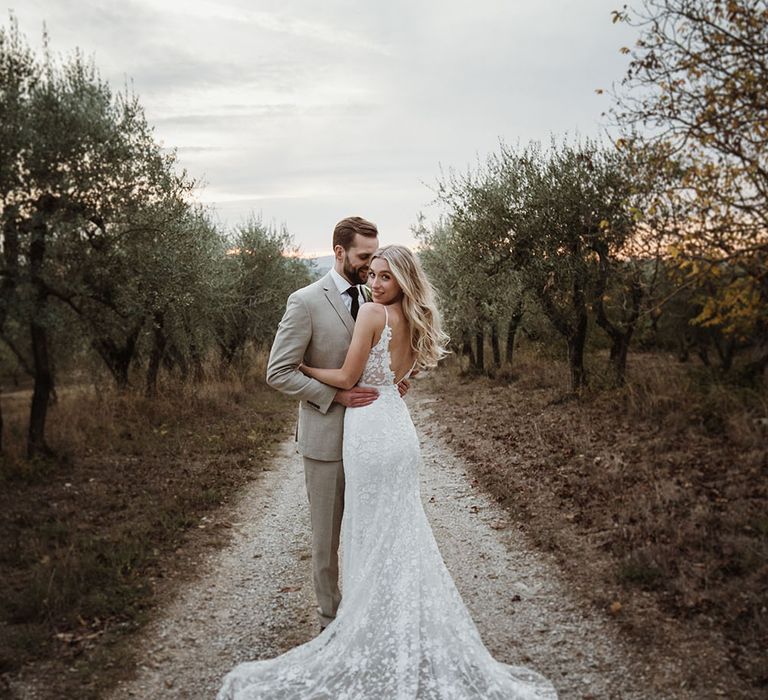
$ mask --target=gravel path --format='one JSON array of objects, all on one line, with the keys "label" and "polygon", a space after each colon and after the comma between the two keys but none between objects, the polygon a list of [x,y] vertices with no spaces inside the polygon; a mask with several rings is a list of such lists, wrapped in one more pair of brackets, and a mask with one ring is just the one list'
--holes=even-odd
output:
[{"label": "gravel path", "polygon": [[[560,581],[554,560],[532,549],[518,529],[510,524],[504,511],[470,483],[464,463],[430,436],[432,401],[411,397],[408,402],[421,433],[423,451],[422,496],[444,558],[489,648],[499,660],[530,665],[552,679],[563,698],[688,698],[686,690],[676,687],[677,669],[658,661],[651,669],[624,647],[606,623]],[[310,571],[309,523],[302,466],[291,439],[281,445],[270,470],[244,492],[229,517],[233,527],[232,543],[202,560],[200,577],[185,588],[159,618],[148,626],[141,642],[143,662],[134,680],[117,687],[110,700],[133,698],[213,698],[224,674],[239,661],[273,656],[311,638],[316,629]]]}]

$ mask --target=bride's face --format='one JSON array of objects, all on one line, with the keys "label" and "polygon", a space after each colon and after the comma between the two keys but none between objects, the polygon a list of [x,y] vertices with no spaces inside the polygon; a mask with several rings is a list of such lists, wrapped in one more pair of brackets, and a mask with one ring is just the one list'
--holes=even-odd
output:
[{"label": "bride's face", "polygon": [[384,304],[390,304],[399,300],[403,294],[401,287],[395,279],[386,260],[379,258],[375,258],[370,265],[368,283],[372,291],[373,301]]}]

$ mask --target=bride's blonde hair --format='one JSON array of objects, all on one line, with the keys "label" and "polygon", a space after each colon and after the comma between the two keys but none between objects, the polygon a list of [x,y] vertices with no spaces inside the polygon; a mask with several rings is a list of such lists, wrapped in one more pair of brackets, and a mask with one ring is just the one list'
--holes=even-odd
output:
[{"label": "bride's blonde hair", "polygon": [[404,315],[409,325],[410,335],[410,345],[416,356],[416,367],[420,369],[436,366],[438,361],[448,353],[446,346],[449,337],[441,330],[439,313],[436,306],[434,290],[418,260],[411,250],[402,245],[389,245],[378,249],[371,258],[371,264],[377,257],[387,261],[393,276],[403,291],[402,306]]}]

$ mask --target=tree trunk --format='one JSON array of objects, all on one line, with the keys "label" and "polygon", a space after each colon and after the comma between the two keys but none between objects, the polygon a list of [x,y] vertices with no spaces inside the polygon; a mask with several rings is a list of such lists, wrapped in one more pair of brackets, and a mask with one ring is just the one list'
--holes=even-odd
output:
[{"label": "tree trunk", "polygon": [[509,322],[507,332],[505,354],[505,362],[511,366],[514,353],[514,347],[517,331],[523,317],[522,304],[521,302],[511,315]]},{"label": "tree trunk", "polygon": [[515,324],[513,320],[510,320],[508,325],[505,350],[505,361],[508,365],[512,364],[514,353],[514,347],[517,330],[517,324]]},{"label": "tree trunk", "polygon": [[30,337],[33,360],[34,382],[27,441],[27,458],[32,459],[37,456],[50,456],[52,452],[45,442],[45,428],[48,408],[53,382],[49,356],[47,331],[44,325],[37,320],[43,318],[47,299],[47,292],[41,278],[46,246],[47,227],[41,215],[37,213],[31,227],[31,237],[29,250],[30,260],[30,280],[34,289],[34,304],[32,318],[30,325]]},{"label": "tree trunk", "polygon": [[733,362],[737,347],[737,344],[734,338],[719,338],[715,334],[714,343],[715,349],[720,361],[720,369],[725,373],[729,372],[732,368]]},{"label": "tree trunk", "polygon": [[111,339],[101,338],[97,338],[92,341],[92,346],[101,357],[110,371],[115,381],[118,392],[122,392],[127,389],[129,382],[128,378],[130,362],[132,356],[118,348]]},{"label": "tree trunk", "polygon": [[167,343],[167,338],[164,332],[164,316],[162,312],[156,311],[154,315],[153,332],[153,345],[148,366],[145,393],[146,397],[152,397],[156,396],[157,384],[157,379],[161,362],[164,354]]},{"label": "tree trunk", "polygon": [[587,329],[586,316],[578,323],[573,335],[567,338],[567,348],[571,379],[571,390],[578,393],[586,383],[586,372],[584,366],[584,351]]},{"label": "tree trunk", "polygon": [[586,374],[584,368],[584,348],[587,332],[587,313],[584,293],[580,278],[576,277],[572,286],[571,304],[574,314],[575,322],[570,319],[558,306],[549,290],[548,283],[537,289],[537,295],[544,312],[556,330],[564,337],[566,341],[572,391],[578,392],[586,382]]},{"label": "tree trunk", "polygon": [[616,383],[620,386],[624,384],[626,380],[626,374],[627,358],[632,332],[621,334],[620,338],[615,339],[612,343],[610,350],[610,362],[613,368]]},{"label": "tree trunk", "polygon": [[189,379],[190,368],[189,363],[176,344],[172,344],[168,347],[164,359],[165,366],[171,371],[174,367],[178,367],[181,381],[185,383]]},{"label": "tree trunk", "polygon": [[476,344],[475,368],[482,372],[485,370],[484,355],[485,333],[484,329],[477,330],[475,338]]},{"label": "tree trunk", "polygon": [[[18,276],[19,258],[19,237],[16,225],[17,209],[6,208],[5,214],[7,218],[4,224],[2,244],[4,268],[2,278],[0,282],[0,334],[5,325],[7,310],[11,308],[16,296],[16,288]],[[3,445],[3,421],[2,410],[0,405],[0,453],[2,453]],[[18,385],[18,379],[15,371],[13,377],[14,385]]]},{"label": "tree trunk", "polygon": [[760,322],[755,330],[756,341],[755,345],[750,351],[750,356],[745,365],[744,370],[744,375],[753,382],[759,382],[763,381],[766,369],[768,369],[768,325]]},{"label": "tree trunk", "polygon": [[201,350],[197,342],[195,333],[192,329],[188,318],[185,317],[184,326],[185,332],[188,339],[189,355],[189,361],[183,369],[183,377],[186,381],[191,369],[192,379],[195,383],[201,383],[204,379],[203,358]]},{"label": "tree trunk", "polygon": [[50,395],[53,385],[53,379],[50,371],[47,333],[45,328],[38,323],[32,322],[30,326],[31,340],[35,374],[33,394],[30,413],[27,447],[27,458],[31,459],[39,455],[50,456],[52,451],[45,442],[45,428]]},{"label": "tree trunk", "polygon": [[143,319],[134,325],[122,343],[118,344],[111,337],[100,337],[93,339],[92,346],[102,358],[112,374],[119,392],[125,391],[129,384],[129,373],[130,365],[135,355],[139,335],[144,322]]},{"label": "tree trunk", "polygon": [[580,275],[575,275],[573,286],[572,301],[575,319],[573,330],[569,335],[567,343],[571,376],[571,384],[573,392],[579,392],[586,383],[586,373],[584,367],[584,349],[587,333],[588,319],[584,286]]},{"label": "tree trunk", "polygon": [[765,352],[764,354],[751,361],[746,364],[744,372],[747,377],[756,382],[763,380],[765,373],[768,368],[768,352]]},{"label": "tree trunk", "polygon": [[221,352],[221,369],[222,373],[234,364],[238,353],[239,346],[239,342],[235,337],[225,342],[220,342],[219,345]]},{"label": "tree trunk", "polygon": [[465,336],[463,341],[462,348],[462,354],[469,358],[469,367],[475,367],[475,357],[472,345],[471,340],[468,336]]},{"label": "tree trunk", "polygon": [[501,357],[499,337],[498,324],[496,321],[491,324],[491,342],[494,366],[496,368],[500,367],[501,363]]},{"label": "tree trunk", "polygon": [[635,273],[629,281],[630,308],[628,316],[622,322],[623,328],[610,320],[607,315],[604,302],[604,298],[609,272],[607,252],[604,248],[598,248],[598,274],[595,291],[594,304],[597,324],[608,334],[611,340],[610,361],[613,370],[616,383],[621,386],[625,383],[627,359],[630,342],[639,317],[641,303],[643,296],[643,290],[640,280]]}]

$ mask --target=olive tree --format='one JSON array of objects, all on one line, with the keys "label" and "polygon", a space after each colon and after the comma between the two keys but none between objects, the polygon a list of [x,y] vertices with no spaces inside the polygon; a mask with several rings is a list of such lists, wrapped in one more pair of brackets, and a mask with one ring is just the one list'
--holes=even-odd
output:
[{"label": "olive tree", "polygon": [[[3,248],[3,309],[0,336],[34,380],[27,449],[29,457],[51,452],[44,440],[45,421],[55,378],[51,358],[51,335],[65,308],[81,317],[94,308],[111,309],[127,331],[129,348],[140,326],[125,316],[114,282],[107,275],[121,269],[119,261],[126,251],[121,238],[132,233],[129,219],[137,209],[155,206],[189,189],[190,185],[174,173],[174,155],[164,153],[154,139],[137,98],[129,94],[113,94],[108,85],[101,80],[93,63],[77,54],[60,65],[47,54],[41,59],[34,57],[12,21],[10,29],[0,29],[0,111],[4,116],[0,172]],[[102,347],[114,357],[122,348]]]},{"label": "olive tree", "polygon": [[[685,217],[677,226],[665,228],[667,260],[677,269],[680,287],[700,289],[697,299],[700,311],[693,322],[732,337],[734,342],[752,346],[752,368],[759,373],[768,365],[768,135],[768,5],[762,0],[643,0],[635,6],[614,12],[614,22],[625,22],[640,31],[636,45],[621,49],[632,57],[625,77],[614,95],[613,115],[623,132],[622,142],[655,164],[662,175],[672,165],[681,175],[660,193],[685,209]],[[650,212],[649,226],[658,230],[664,226]]]},{"label": "olive tree", "polygon": [[286,299],[292,291],[312,281],[314,274],[308,264],[299,258],[291,236],[285,228],[264,225],[259,217],[253,217],[237,227],[229,240],[228,252],[222,267],[222,273],[226,282],[224,300],[216,319],[217,341],[220,351],[222,366],[226,367],[242,357],[245,348],[249,342],[262,349],[270,346],[283,313]]}]

